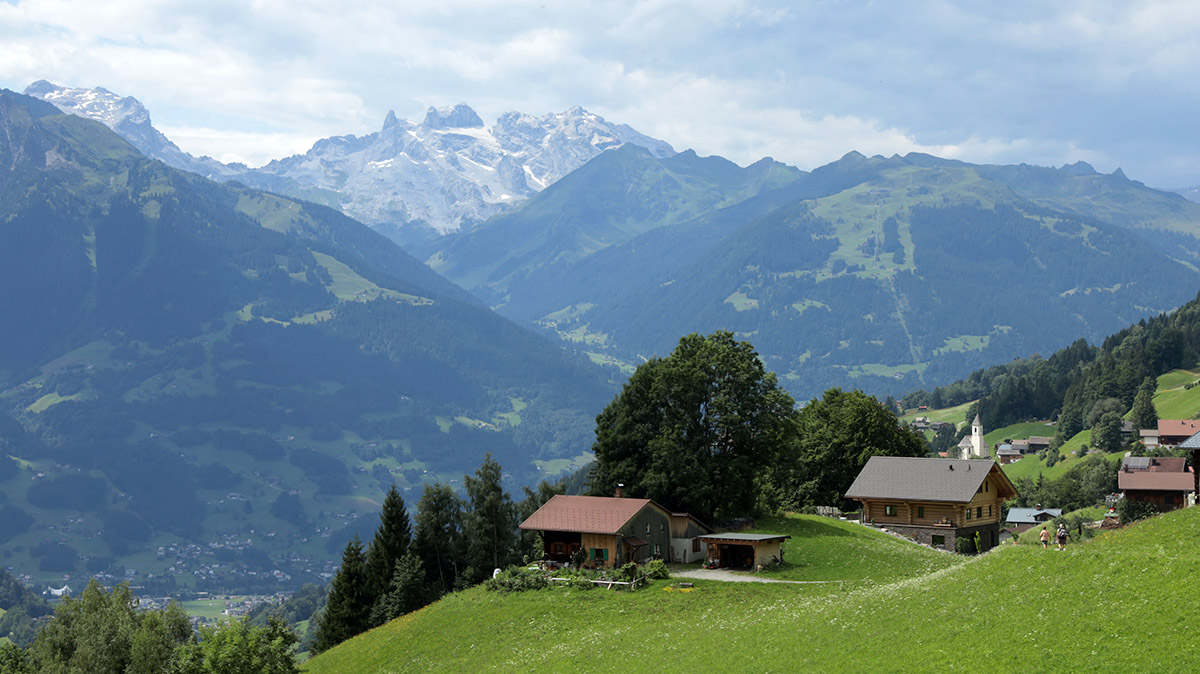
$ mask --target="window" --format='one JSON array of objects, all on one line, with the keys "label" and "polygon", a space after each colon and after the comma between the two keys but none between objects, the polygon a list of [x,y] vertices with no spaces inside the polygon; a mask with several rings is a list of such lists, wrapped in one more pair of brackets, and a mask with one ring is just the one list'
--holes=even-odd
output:
[{"label": "window", "polygon": [[661,548],[660,544],[655,543],[653,546],[653,553],[656,557],[657,556],[661,555]]},{"label": "window", "polygon": [[945,535],[932,535],[932,545],[940,547],[945,545]]},{"label": "window", "polygon": [[985,480],[984,485],[984,491],[985,493],[989,492],[989,482]]},{"label": "window", "polygon": [[606,548],[590,548],[590,558],[596,561],[607,561],[609,558],[609,550]]},{"label": "window", "polygon": [[692,541],[692,552],[697,553],[701,551],[701,542],[699,538],[693,538]]},{"label": "window", "polygon": [[972,519],[972,512],[969,506],[966,510],[965,515],[965,519],[969,521],[970,520]]},{"label": "window", "polygon": [[898,509],[896,505],[885,505],[885,516],[896,516],[898,512]]},{"label": "window", "polygon": [[976,508],[976,517],[981,519],[982,515],[982,507],[980,506]]},{"label": "window", "polygon": [[989,505],[988,508],[988,516],[991,517],[993,513],[992,510],[992,505]]},{"label": "window", "polygon": [[645,525],[645,534],[649,535],[651,532],[651,525],[649,521],[647,521]]},{"label": "window", "polygon": [[920,518],[924,518],[924,510],[923,506],[918,506],[917,509],[917,517]]}]

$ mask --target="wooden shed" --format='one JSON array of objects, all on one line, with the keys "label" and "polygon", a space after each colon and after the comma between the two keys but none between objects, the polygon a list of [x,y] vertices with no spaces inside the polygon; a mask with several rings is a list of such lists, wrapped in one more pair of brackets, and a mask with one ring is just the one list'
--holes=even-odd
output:
[{"label": "wooden shed", "polygon": [[783,561],[783,541],[791,538],[790,535],[778,534],[744,533],[722,533],[699,536],[701,543],[705,546],[708,564],[719,567],[756,569],[759,567]]}]

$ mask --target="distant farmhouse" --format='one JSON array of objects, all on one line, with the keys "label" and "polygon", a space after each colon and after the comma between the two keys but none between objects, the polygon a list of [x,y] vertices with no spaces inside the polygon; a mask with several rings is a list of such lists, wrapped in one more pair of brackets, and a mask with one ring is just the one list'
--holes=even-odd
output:
[{"label": "distant farmhouse", "polygon": [[1043,524],[1062,516],[1062,508],[1042,508],[1040,504],[1033,508],[1011,508],[1008,512],[1006,523],[1014,533],[1021,533],[1039,524]]},{"label": "distant farmhouse", "polygon": [[623,498],[622,488],[618,488],[616,497],[556,495],[520,525],[521,530],[541,532],[546,560],[566,564],[580,549],[586,552],[586,565],[597,567],[619,566],[632,561],[639,562],[659,557],[675,562],[690,562],[704,559],[705,550],[699,536],[713,533],[713,529],[686,513],[672,513],[650,499]]},{"label": "distant farmhouse", "polygon": [[916,541],[938,548],[955,551],[958,539],[965,538],[974,542],[975,534],[979,533],[981,552],[998,545],[1002,504],[1018,495],[1014,486],[995,461],[874,456],[870,458],[844,496],[862,503],[863,522],[883,527]]},{"label": "distant farmhouse", "polygon": [[[1161,513],[1195,504],[1196,475],[1188,467],[1184,457],[1127,457],[1122,460],[1118,477],[1118,488],[1124,498],[1130,501],[1153,503]],[[1182,440],[1178,446],[1187,449],[1200,447],[1200,432]]]},{"label": "distant farmhouse", "polygon": [[1157,423],[1157,427],[1153,429],[1140,429],[1139,438],[1144,446],[1148,448],[1162,447],[1167,448],[1175,448],[1200,431],[1200,420],[1166,420],[1160,419]]}]

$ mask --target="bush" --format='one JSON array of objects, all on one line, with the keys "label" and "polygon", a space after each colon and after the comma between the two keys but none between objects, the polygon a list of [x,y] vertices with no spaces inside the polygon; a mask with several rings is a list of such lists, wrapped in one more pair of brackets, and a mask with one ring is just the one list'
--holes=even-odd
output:
[{"label": "bush", "polygon": [[655,559],[651,561],[646,565],[645,572],[646,577],[653,580],[666,579],[670,578],[670,573],[664,561]]},{"label": "bush", "polygon": [[971,554],[975,551],[973,542],[967,537],[958,537],[955,542],[955,549],[958,554]]},{"label": "bush", "polygon": [[519,592],[544,589],[549,585],[546,574],[539,570],[531,570],[518,567],[510,567],[484,582],[485,587],[488,591]]},{"label": "bush", "polygon": [[1152,503],[1136,501],[1132,501],[1128,499],[1122,499],[1117,506],[1117,511],[1121,524],[1127,524],[1160,514],[1158,508]]}]

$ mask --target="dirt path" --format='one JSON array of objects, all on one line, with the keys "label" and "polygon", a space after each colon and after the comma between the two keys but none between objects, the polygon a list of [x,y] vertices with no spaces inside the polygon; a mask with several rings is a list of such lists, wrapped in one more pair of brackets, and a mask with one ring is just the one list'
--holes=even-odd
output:
[{"label": "dirt path", "polygon": [[767,578],[743,572],[735,572],[723,569],[695,569],[693,570],[672,572],[671,578],[688,578],[729,582],[781,583],[794,584],[819,584],[840,583],[847,582],[842,580],[807,581],[784,580]]}]

